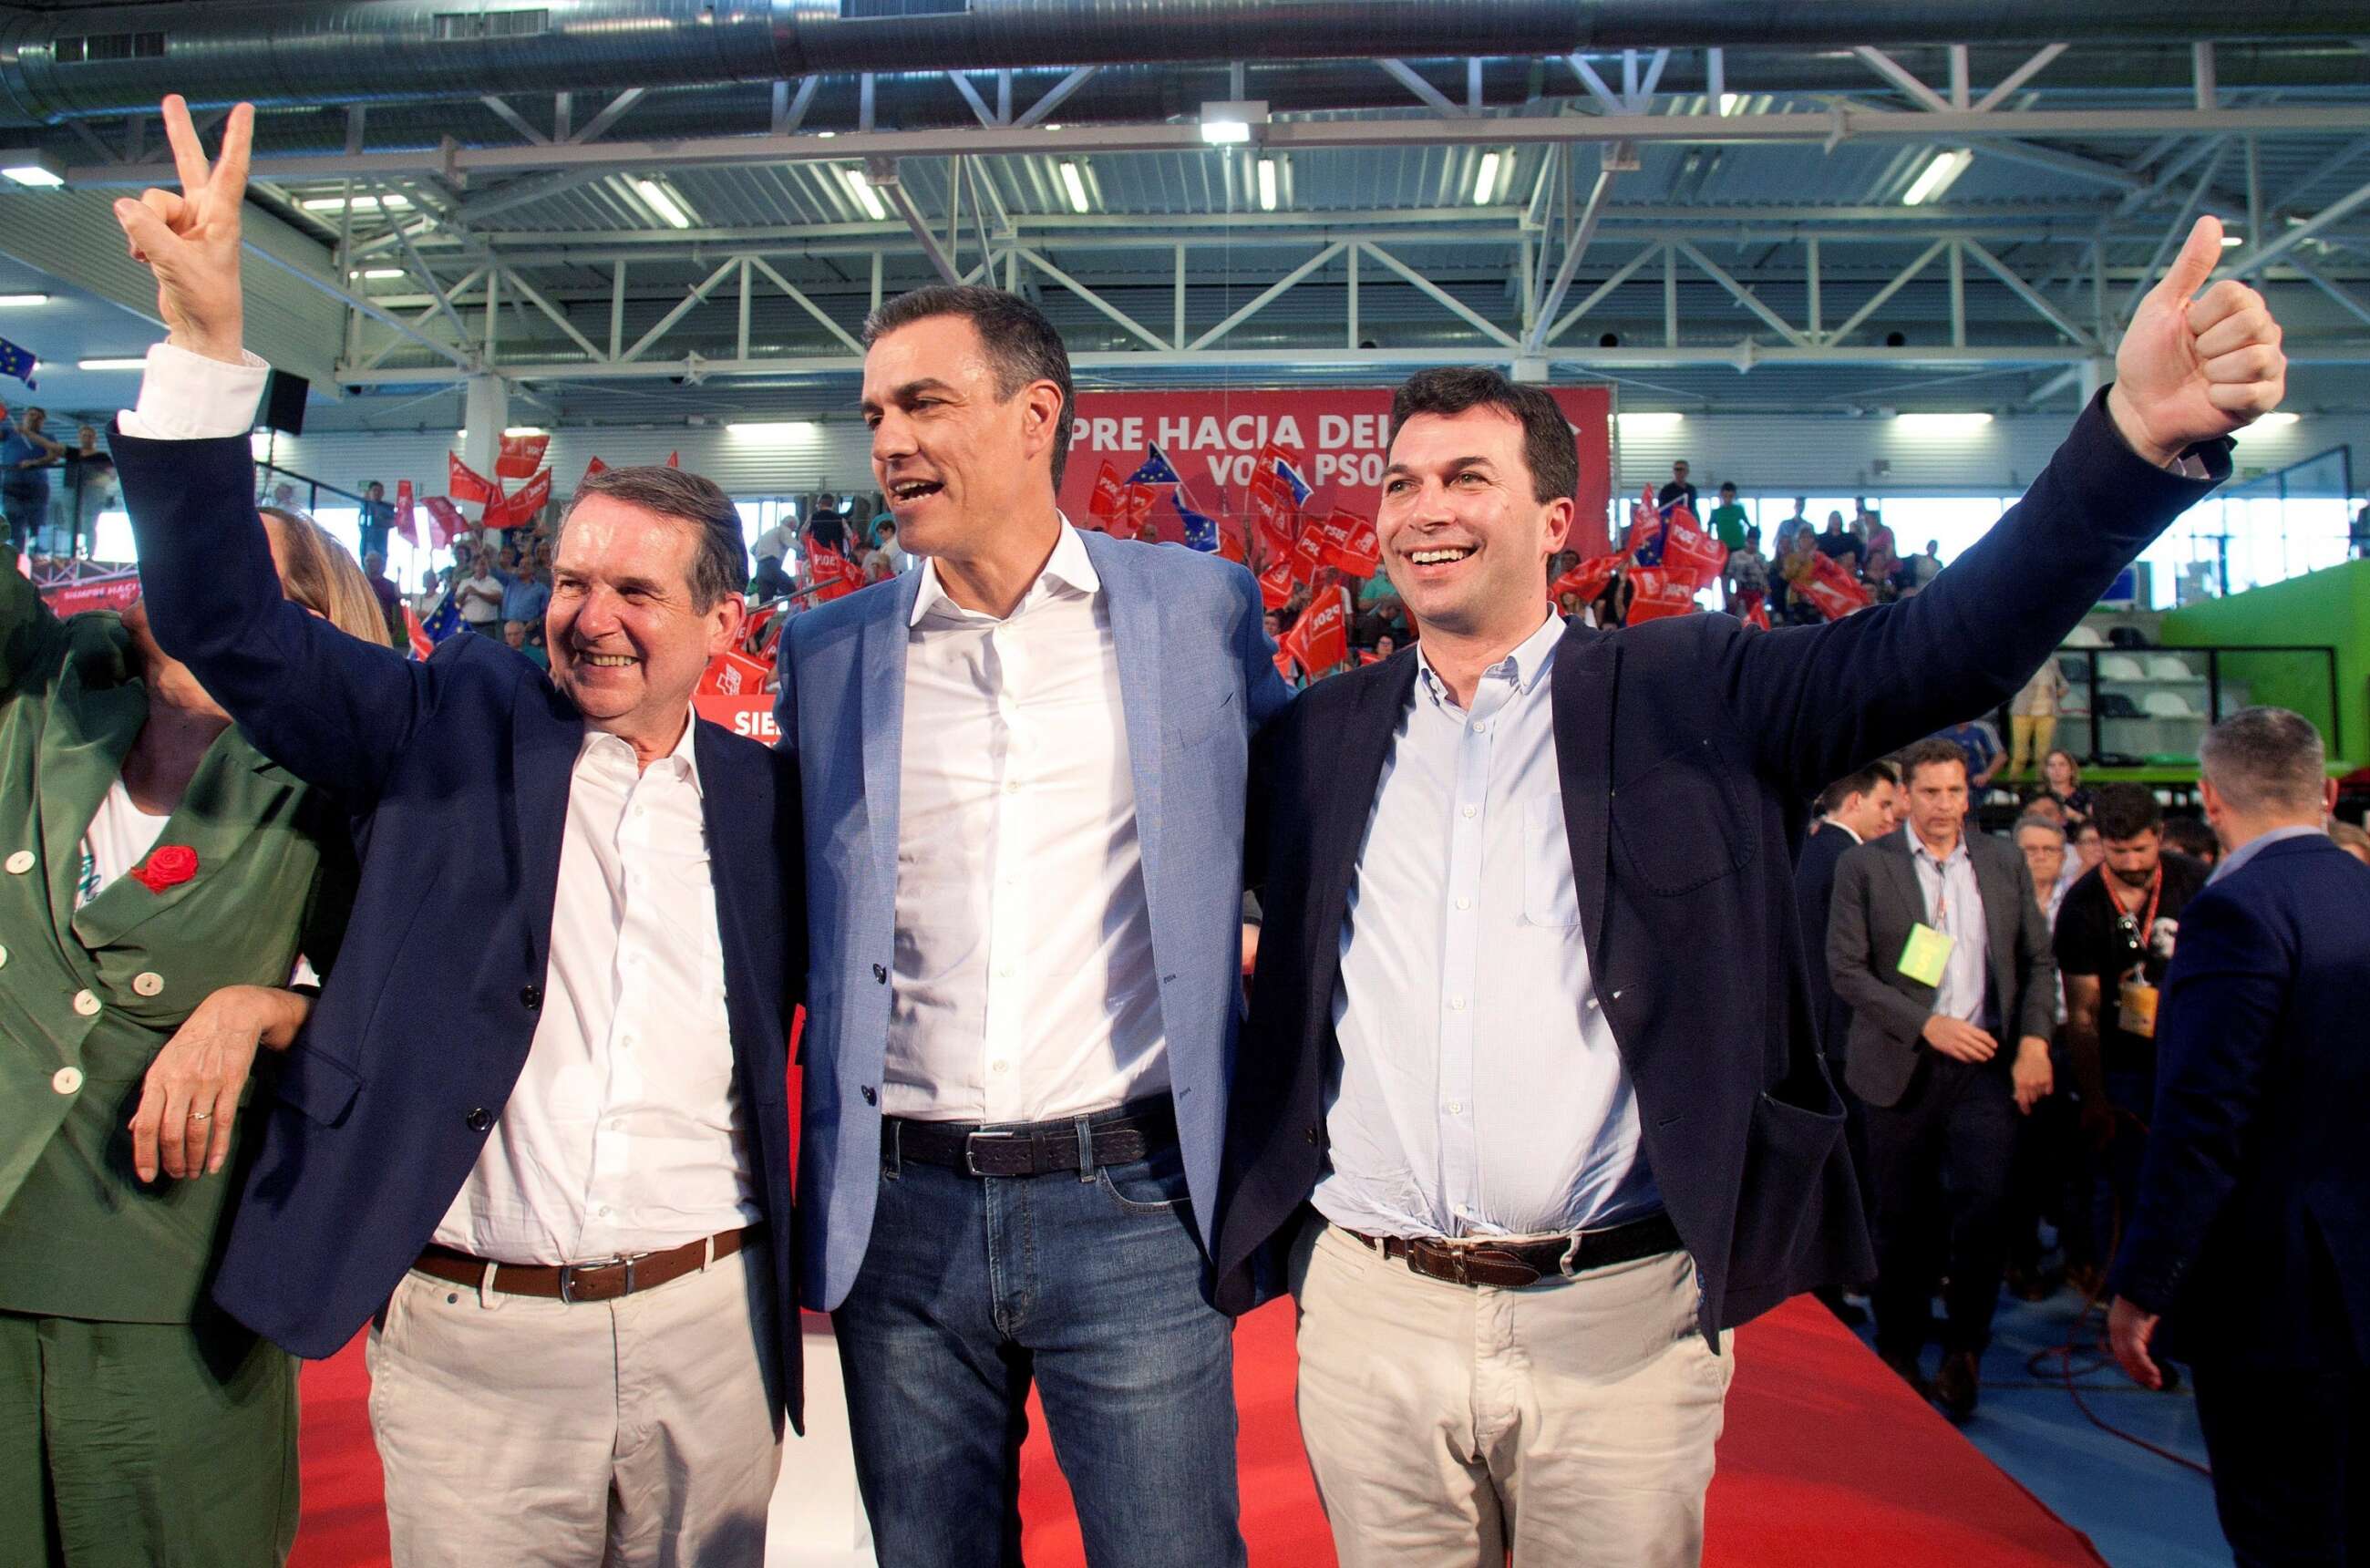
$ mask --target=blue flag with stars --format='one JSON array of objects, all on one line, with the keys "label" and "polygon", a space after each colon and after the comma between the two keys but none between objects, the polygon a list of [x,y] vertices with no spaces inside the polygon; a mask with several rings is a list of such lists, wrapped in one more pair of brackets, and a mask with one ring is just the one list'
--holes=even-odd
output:
[{"label": "blue flag with stars", "polygon": [[440,643],[461,629],[462,620],[455,598],[448,592],[444,598],[420,624],[421,630],[432,643]]},{"label": "blue flag with stars", "polygon": [[1123,482],[1131,484],[1152,485],[1180,485],[1181,478],[1170,462],[1156,445],[1152,445],[1146,460]]},{"label": "blue flag with stars", "polygon": [[1188,548],[1207,553],[1215,553],[1220,548],[1220,531],[1216,520],[1195,510],[1187,504],[1181,487],[1172,494],[1172,503],[1183,524],[1183,542]]},{"label": "blue flag with stars", "polygon": [[1279,457],[1275,462],[1275,472],[1289,486],[1294,507],[1305,505],[1313,490],[1313,487],[1299,474],[1289,461]]},{"label": "blue flag with stars", "polygon": [[0,375],[20,379],[29,390],[38,390],[33,373],[38,362],[37,357],[29,351],[4,339],[0,339]]}]

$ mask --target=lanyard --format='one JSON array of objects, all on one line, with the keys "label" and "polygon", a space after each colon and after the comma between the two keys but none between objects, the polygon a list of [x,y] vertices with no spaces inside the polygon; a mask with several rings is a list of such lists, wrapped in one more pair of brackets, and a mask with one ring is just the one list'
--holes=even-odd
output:
[{"label": "lanyard", "polygon": [[2115,898],[2115,906],[2119,924],[2138,950],[2131,974],[2144,975],[2149,940],[2159,906],[2164,872],[2161,860],[2151,881],[2146,916],[2137,926],[2134,925],[2132,916],[2123,908],[2120,897]]}]

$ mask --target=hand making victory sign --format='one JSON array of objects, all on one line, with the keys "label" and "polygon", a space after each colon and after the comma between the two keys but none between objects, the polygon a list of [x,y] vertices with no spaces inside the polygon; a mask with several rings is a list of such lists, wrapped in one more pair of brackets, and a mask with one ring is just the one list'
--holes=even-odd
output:
[{"label": "hand making victory sign", "polygon": [[116,201],[113,211],[128,237],[132,258],[147,265],[158,281],[160,315],[168,328],[167,342],[203,356],[234,363],[242,362],[243,303],[240,280],[240,218],[251,152],[254,115],[252,104],[236,105],[224,126],[219,157],[210,166],[184,98],[172,94],[162,101],[162,115],[182,187],[179,195],[152,187],[138,199]]},{"label": "hand making victory sign", "polygon": [[2211,214],[2199,218],[2168,273],[2143,300],[2116,352],[2116,382],[2108,395],[2109,411],[2134,451],[2160,467],[2169,466],[2192,444],[2228,435],[2278,407],[2284,396],[2286,362],[2280,347],[2283,333],[2258,291],[2229,278],[2199,294],[2222,254],[2223,225]]}]

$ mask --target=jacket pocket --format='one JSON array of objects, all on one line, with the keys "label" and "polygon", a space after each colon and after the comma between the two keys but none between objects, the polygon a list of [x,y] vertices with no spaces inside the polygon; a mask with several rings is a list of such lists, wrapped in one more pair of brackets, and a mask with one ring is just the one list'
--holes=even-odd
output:
[{"label": "jacket pocket", "polygon": [[1669,755],[1616,788],[1609,813],[1631,873],[1654,894],[1668,895],[1688,892],[1739,870],[1746,859],[1741,836],[1742,804],[1728,775],[1729,765],[1708,738]]},{"label": "jacket pocket", "polygon": [[1727,1285],[1729,1288],[1781,1281],[1791,1269],[1801,1238],[1819,1207],[1816,1199],[1824,1169],[1844,1133],[1845,1116],[1841,1101],[1821,1078],[1825,1104],[1816,1108],[1794,1104],[1766,1091],[1755,1100],[1751,1117]]},{"label": "jacket pocket", "polygon": [[272,1091],[278,1098],[323,1127],[337,1127],[344,1118],[364,1080],[343,1064],[313,1049],[298,1046],[291,1048],[283,1058]]}]

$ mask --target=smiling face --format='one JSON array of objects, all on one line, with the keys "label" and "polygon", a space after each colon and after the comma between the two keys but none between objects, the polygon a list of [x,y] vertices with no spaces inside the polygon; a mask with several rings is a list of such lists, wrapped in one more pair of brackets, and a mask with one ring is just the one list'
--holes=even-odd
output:
[{"label": "smiling face", "polygon": [[972,320],[960,315],[928,316],[880,336],[867,352],[862,395],[864,418],[872,431],[872,468],[904,548],[915,554],[962,559],[974,554],[1014,520],[1051,506],[1053,490],[1051,455],[1063,398],[1053,381],[1031,381],[1005,395],[999,390],[998,368]]},{"label": "smiling face", "polygon": [[1564,546],[1574,507],[1569,497],[1539,502],[1524,452],[1524,429],[1513,414],[1481,404],[1455,415],[1418,414],[1407,419],[1391,444],[1377,522],[1383,565],[1421,636],[1432,630],[1489,639],[1525,636],[1545,612],[1547,559]]},{"label": "smiling face", "polygon": [[703,611],[695,607],[690,574],[701,538],[695,525],[607,495],[594,494],[576,503],[560,538],[546,628],[552,678],[596,728],[662,747],[678,734],[696,681],[710,661],[731,643],[741,626],[742,601],[728,593]]}]

